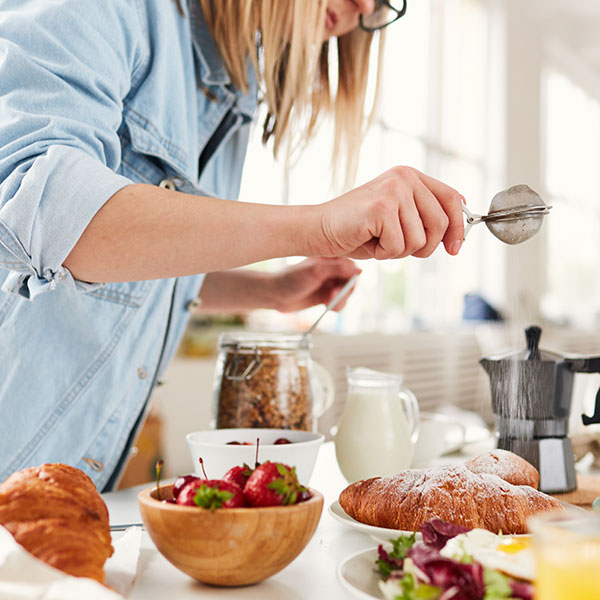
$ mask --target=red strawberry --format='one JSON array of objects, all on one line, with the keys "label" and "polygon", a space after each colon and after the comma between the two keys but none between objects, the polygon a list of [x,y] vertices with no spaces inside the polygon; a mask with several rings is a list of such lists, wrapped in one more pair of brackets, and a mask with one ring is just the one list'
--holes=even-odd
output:
[{"label": "red strawberry", "polygon": [[295,504],[300,493],[307,490],[299,484],[295,471],[295,467],[291,468],[284,464],[267,461],[256,468],[248,480],[244,489],[244,497],[248,505],[255,506],[273,506]]},{"label": "red strawberry", "polygon": [[213,510],[217,508],[235,508],[244,506],[244,499],[242,489],[237,485],[229,481],[217,480],[204,480],[198,479],[190,482],[180,491],[176,503],[180,505],[191,506],[197,506]]},{"label": "red strawberry", "polygon": [[243,490],[248,479],[250,477],[254,470],[245,463],[241,466],[235,466],[231,468],[227,471],[223,477],[223,481],[229,481],[236,484]]}]

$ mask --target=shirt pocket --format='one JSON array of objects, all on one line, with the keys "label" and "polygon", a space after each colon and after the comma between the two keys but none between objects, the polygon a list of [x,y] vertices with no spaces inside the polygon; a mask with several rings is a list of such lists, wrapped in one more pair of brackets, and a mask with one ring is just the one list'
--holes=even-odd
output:
[{"label": "shirt pocket", "polygon": [[207,195],[192,181],[197,180],[196,172],[180,160],[180,152],[170,153],[168,144],[164,143],[160,137],[154,139],[148,132],[137,120],[125,119],[119,131],[121,146],[121,164],[118,172],[136,183],[146,183],[196,195]]},{"label": "shirt pocket", "polygon": [[140,307],[151,290],[153,282],[149,281],[107,283],[87,293],[87,295],[98,299],[123,305],[134,308]]}]

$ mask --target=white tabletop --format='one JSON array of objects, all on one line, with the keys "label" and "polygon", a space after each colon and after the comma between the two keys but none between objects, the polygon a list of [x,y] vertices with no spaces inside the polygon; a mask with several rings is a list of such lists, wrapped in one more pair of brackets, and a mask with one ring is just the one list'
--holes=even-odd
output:
[{"label": "white tabletop", "polygon": [[[129,598],[148,600],[171,598],[179,600],[229,598],[253,600],[285,599],[294,600],[312,600],[321,598],[347,600],[348,593],[337,580],[336,571],[340,562],[353,553],[377,546],[377,542],[367,534],[356,531],[335,520],[328,512],[328,508],[338,497],[347,484],[338,467],[333,442],[326,442],[320,449],[310,486],[324,494],[325,501],[321,520],[313,537],[301,554],[287,567],[269,579],[253,586],[234,588],[218,588],[198,583],[171,565],[156,549],[146,532],[143,533],[135,584]],[[111,524],[140,523],[136,497],[139,490],[149,486],[140,486],[103,495],[109,510]],[[460,461],[491,448],[493,444],[492,440],[470,445],[462,455],[454,455],[440,460],[446,462]]]}]

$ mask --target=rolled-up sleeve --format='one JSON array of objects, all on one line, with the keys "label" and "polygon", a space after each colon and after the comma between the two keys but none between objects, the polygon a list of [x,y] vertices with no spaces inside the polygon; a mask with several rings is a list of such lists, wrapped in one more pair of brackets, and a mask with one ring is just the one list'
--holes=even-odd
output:
[{"label": "rolled-up sleeve", "polygon": [[60,4],[22,0],[0,0],[0,267],[11,271],[2,289],[30,298],[63,284],[85,292],[96,285],[75,280],[62,264],[95,214],[112,195],[133,182],[116,173],[122,157],[118,132],[122,119],[123,102],[142,70],[145,53],[142,19],[135,0],[110,0],[99,2],[64,0]]}]

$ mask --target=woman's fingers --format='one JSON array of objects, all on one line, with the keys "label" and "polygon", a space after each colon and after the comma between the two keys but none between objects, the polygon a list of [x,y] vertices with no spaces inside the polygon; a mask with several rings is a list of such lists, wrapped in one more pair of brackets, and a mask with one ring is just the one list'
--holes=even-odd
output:
[{"label": "woman's fingers", "polygon": [[408,256],[426,257],[432,254],[442,241],[450,254],[458,253],[464,234],[462,206],[463,198],[457,191],[443,183],[408,167],[396,167],[364,185],[326,204],[321,222],[321,230],[325,238],[325,245],[322,255],[329,256],[345,255],[355,259],[370,258],[383,259],[400,258]]},{"label": "woman's fingers", "polygon": [[459,251],[464,238],[464,220],[462,206],[464,202],[463,196],[457,191],[444,183],[418,171],[417,172],[419,177],[425,186],[430,190],[437,200],[444,211],[448,219],[448,223],[443,238],[444,246],[449,254],[456,255]]},{"label": "woman's fingers", "polygon": [[426,186],[421,183],[415,186],[414,195],[415,203],[422,221],[425,232],[426,242],[418,249],[411,254],[421,259],[430,256],[438,247],[446,233],[449,223],[449,218],[434,195]]}]

